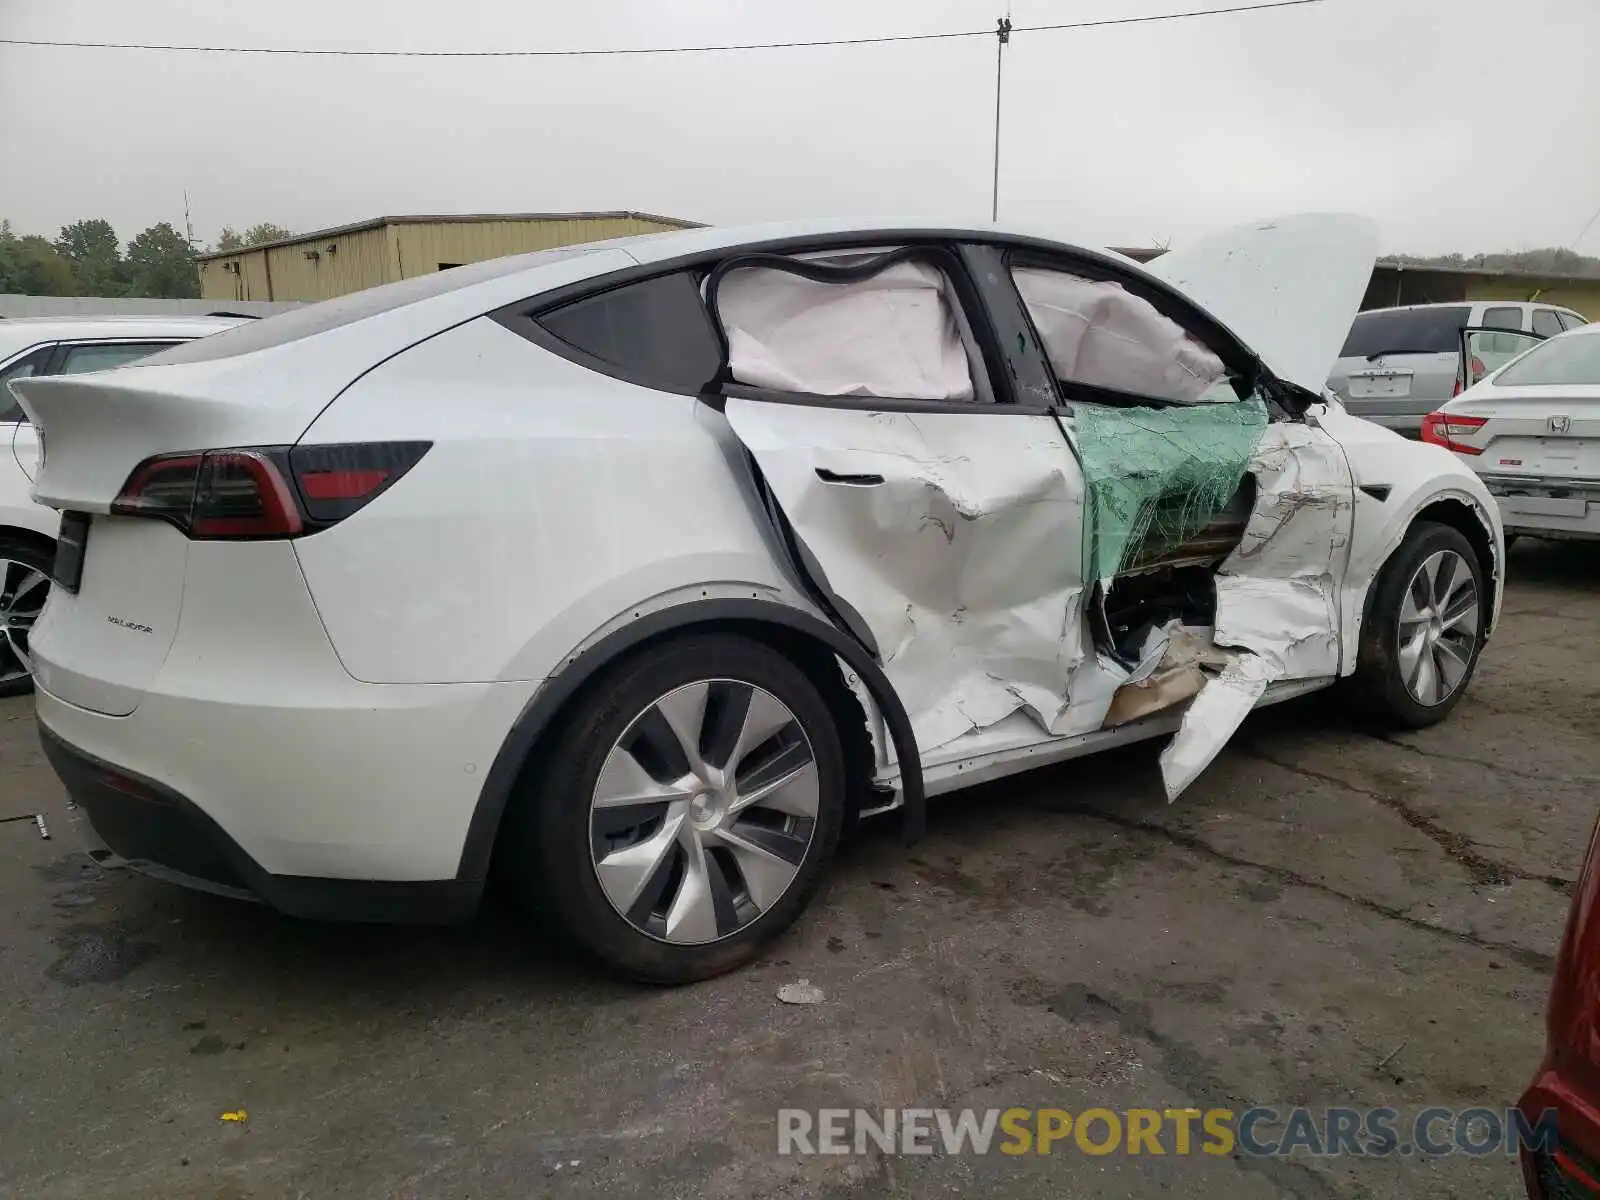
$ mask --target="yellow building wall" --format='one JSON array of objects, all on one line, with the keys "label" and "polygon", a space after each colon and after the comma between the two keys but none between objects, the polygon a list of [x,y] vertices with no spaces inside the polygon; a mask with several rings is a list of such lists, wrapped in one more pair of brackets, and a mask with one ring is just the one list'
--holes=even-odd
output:
[{"label": "yellow building wall", "polygon": [[1502,300],[1535,301],[1572,309],[1592,320],[1600,320],[1600,277],[1593,281],[1562,281],[1542,288],[1532,281],[1485,277],[1469,279],[1466,289],[1466,298],[1472,300]]},{"label": "yellow building wall", "polygon": [[400,279],[435,272],[444,264],[457,265],[561,246],[662,231],[679,227],[631,218],[591,218],[549,221],[479,221],[400,223],[391,227]]},{"label": "yellow building wall", "polygon": [[675,225],[634,218],[577,218],[566,220],[515,220],[400,222],[341,235],[302,240],[269,249],[247,249],[200,264],[201,297],[210,300],[319,301],[392,281],[437,272],[443,264],[460,265],[519,253],[680,228]]},{"label": "yellow building wall", "polygon": [[390,271],[386,230],[381,227],[337,236],[287,244],[267,251],[275,300],[313,301],[327,299],[388,282],[395,277]]},{"label": "yellow building wall", "polygon": [[[390,281],[398,276],[392,273],[387,228],[380,227],[336,236],[296,242],[263,249],[249,249],[201,263],[201,296],[206,299],[232,300],[314,301],[328,299]],[[227,264],[238,263],[239,270],[235,273]]]}]

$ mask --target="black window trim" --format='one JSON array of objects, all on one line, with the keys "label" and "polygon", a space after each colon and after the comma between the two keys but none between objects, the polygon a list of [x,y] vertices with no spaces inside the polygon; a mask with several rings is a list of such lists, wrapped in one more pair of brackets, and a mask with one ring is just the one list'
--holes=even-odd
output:
[{"label": "black window trim", "polygon": [[[689,270],[703,276],[724,259],[758,253],[789,254],[912,246],[943,247],[970,264],[969,248],[993,248],[1003,252],[1035,252],[1079,270],[1098,270],[1109,278],[1138,289],[1165,311],[1176,310],[1194,314],[1196,324],[1208,326],[1233,351],[1222,358],[1249,365],[1258,381],[1272,377],[1258,357],[1232,331],[1161,280],[1138,273],[1120,260],[1093,250],[1026,235],[965,229],[899,229],[891,226],[793,236],[693,252],[593,276],[526,297],[484,315],[541,348],[600,374],[658,392],[696,396],[716,406],[722,398],[714,393],[669,387],[589,354],[552,335],[536,322],[538,317],[575,300],[592,298],[643,280]],[[872,411],[940,412],[945,411],[1043,414],[1061,411],[1061,402],[1037,406],[1005,401],[997,387],[995,403],[889,400],[873,397],[782,397],[777,393],[764,393],[765,400]],[[985,300],[967,315],[981,341],[980,325],[994,336],[994,314]],[[990,363],[991,379],[1002,384],[1004,373]],[[983,292],[975,280],[969,280],[977,292]],[[1280,384],[1286,390],[1300,391],[1292,385]],[[1321,398],[1304,394],[1313,403]],[[1033,351],[1042,354],[1035,339]]]},{"label": "black window trim", "polygon": [[594,299],[641,283],[683,273],[683,265],[668,269],[645,272],[629,269],[603,276],[604,286],[596,286],[597,280],[586,280],[518,301],[487,314],[490,319],[543,349],[598,374],[658,392],[695,397],[703,394],[704,387],[690,388],[670,384],[592,354],[557,336],[542,325],[538,319],[572,303]]}]

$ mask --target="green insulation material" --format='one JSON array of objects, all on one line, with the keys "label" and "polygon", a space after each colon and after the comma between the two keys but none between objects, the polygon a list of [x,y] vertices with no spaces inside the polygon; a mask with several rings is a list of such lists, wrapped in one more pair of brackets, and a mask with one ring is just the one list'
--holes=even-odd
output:
[{"label": "green insulation material", "polygon": [[1200,533],[1237,492],[1268,419],[1265,406],[1258,398],[1235,403],[1169,407],[1117,407],[1075,403],[1073,421],[1087,489],[1084,540],[1086,581],[1107,581],[1142,551],[1178,544]]}]

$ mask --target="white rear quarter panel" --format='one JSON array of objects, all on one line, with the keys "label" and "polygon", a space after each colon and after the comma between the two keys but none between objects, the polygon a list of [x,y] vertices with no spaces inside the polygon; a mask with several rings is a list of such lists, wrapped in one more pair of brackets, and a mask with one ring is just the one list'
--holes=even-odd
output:
[{"label": "white rear quarter panel", "polygon": [[303,443],[420,439],[435,443],[415,468],[369,506],[333,528],[294,543],[319,611],[342,662],[355,678],[376,682],[442,683],[544,678],[596,631],[632,608],[685,587],[710,595],[748,587],[748,594],[792,595],[766,541],[765,518],[753,505],[724,419],[692,397],[654,391],[578,367],[484,317],[438,335],[368,372],[310,427]]}]

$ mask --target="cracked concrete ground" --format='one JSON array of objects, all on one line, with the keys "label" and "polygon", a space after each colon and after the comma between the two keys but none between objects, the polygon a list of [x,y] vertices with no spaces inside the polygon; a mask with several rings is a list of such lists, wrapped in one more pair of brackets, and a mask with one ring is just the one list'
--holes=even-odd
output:
[{"label": "cracked concrete ground", "polygon": [[[1513,1101],[1539,1059],[1547,978],[1600,789],[1600,547],[1525,543],[1515,548],[1505,619],[1466,701],[1443,727],[1381,740],[1359,729],[1332,697],[1260,713],[1176,806],[1163,803],[1152,746],[1049,769],[937,803],[927,839],[907,855],[889,827],[868,831],[845,852],[823,901],[761,964],[726,979],[677,991],[642,990],[603,979],[494,914],[459,929],[323,928],[86,865],[66,841],[62,796],[38,753],[27,701],[0,702],[0,816],[41,808],[61,836],[45,842],[24,822],[0,826],[0,1195],[39,1197],[753,1197],[1007,1196],[1512,1197],[1522,1194],[1515,1166],[1504,1158],[1265,1159],[1191,1157],[778,1158],[774,1123],[779,1106],[1245,1107],[1251,1104],[1501,1106]],[[820,1007],[780,1006],[776,988],[804,976],[826,993]]]}]

